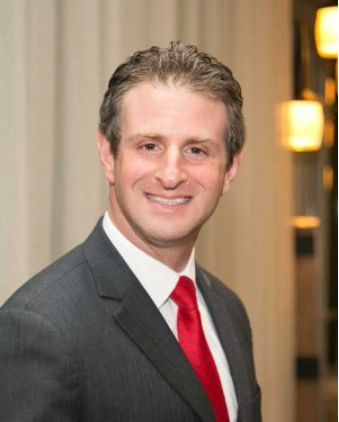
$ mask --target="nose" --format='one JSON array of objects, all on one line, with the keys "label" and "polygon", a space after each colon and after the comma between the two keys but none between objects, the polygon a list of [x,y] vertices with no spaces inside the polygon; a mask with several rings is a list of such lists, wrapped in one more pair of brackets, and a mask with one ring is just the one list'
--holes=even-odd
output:
[{"label": "nose", "polygon": [[164,153],[159,161],[159,165],[155,173],[155,177],[161,184],[163,188],[171,190],[176,188],[187,180],[188,178],[184,160],[181,154],[181,152],[174,148],[170,148]]}]

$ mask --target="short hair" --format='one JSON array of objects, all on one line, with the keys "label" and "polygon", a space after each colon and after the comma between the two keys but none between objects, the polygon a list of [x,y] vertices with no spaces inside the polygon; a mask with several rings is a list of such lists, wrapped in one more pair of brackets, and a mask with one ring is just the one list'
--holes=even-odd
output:
[{"label": "short hair", "polygon": [[123,98],[127,91],[137,84],[143,82],[151,82],[155,81],[165,83],[171,82],[186,87],[223,103],[226,109],[226,127],[225,138],[227,162],[228,169],[233,162],[234,155],[242,149],[245,139],[245,130],[242,109],[243,100],[240,85],[234,77],[231,70],[212,56],[199,51],[195,45],[183,45],[180,41],[171,42],[169,48],[162,48],[154,46],[147,50],[136,52],[115,70],[109,81],[107,90],[100,108],[100,118],[99,129],[109,142],[114,155],[118,153],[120,138],[119,120]]}]

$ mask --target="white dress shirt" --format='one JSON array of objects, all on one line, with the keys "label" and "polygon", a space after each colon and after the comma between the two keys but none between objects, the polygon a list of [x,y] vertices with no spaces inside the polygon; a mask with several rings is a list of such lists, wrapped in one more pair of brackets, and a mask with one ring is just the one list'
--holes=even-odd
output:
[{"label": "white dress shirt", "polygon": [[106,212],[103,221],[103,229],[117,250],[140,282],[159,310],[177,339],[177,312],[178,308],[174,301],[170,300],[170,296],[182,274],[193,280],[197,293],[198,306],[201,316],[204,333],[215,362],[218,371],[227,405],[230,418],[230,422],[236,422],[238,406],[234,386],[226,357],[216,333],[215,328],[202,295],[196,285],[195,262],[195,254],[193,250],[185,268],[182,272],[178,273],[139,249],[126,238],[117,228],[110,219],[108,212]]}]

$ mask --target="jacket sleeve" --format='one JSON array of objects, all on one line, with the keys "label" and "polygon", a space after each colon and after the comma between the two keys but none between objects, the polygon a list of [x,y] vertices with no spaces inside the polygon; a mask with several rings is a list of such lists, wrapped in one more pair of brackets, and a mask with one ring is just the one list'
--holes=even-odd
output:
[{"label": "jacket sleeve", "polygon": [[1,422],[66,421],[75,421],[79,419],[79,393],[76,364],[70,349],[56,328],[38,314],[21,310],[5,310],[0,310],[0,380],[1,384],[0,403],[0,418]]}]

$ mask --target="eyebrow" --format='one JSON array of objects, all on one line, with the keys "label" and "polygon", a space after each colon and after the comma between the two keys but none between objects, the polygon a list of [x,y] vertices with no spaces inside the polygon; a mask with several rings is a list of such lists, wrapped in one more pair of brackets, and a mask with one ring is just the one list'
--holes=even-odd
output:
[{"label": "eyebrow", "polygon": [[139,138],[148,138],[154,140],[154,139],[159,140],[164,139],[164,137],[160,135],[149,133],[137,133],[128,137],[126,140],[129,142],[133,141]]},{"label": "eyebrow", "polygon": [[[144,138],[152,140],[157,140],[161,141],[166,139],[166,137],[159,134],[154,133],[137,133],[132,135],[127,138],[127,142],[132,142],[140,138]],[[192,137],[187,139],[185,143],[189,144],[192,143],[197,143],[199,144],[206,143],[218,145],[220,144],[214,140],[210,138],[203,138],[198,136],[196,137]]]}]

